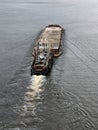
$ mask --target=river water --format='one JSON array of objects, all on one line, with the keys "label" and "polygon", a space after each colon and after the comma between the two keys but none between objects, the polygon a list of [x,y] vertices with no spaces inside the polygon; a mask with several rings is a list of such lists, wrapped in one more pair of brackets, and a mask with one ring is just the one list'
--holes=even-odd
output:
[{"label": "river water", "polygon": [[[0,0],[0,130],[98,130],[98,21],[98,0],[54,0],[56,1],[48,0],[44,1],[40,0]],[[60,24],[65,30],[65,39],[64,43],[63,54],[59,58],[55,59],[53,67],[51,71],[50,75],[46,76],[30,76],[30,69],[33,59],[31,55],[32,49],[38,35],[41,30],[48,24]]]}]

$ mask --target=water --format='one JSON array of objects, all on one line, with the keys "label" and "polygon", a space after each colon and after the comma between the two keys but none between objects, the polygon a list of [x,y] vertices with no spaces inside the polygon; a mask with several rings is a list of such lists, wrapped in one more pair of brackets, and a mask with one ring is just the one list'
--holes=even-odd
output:
[{"label": "water", "polygon": [[[38,1],[28,0],[14,0],[16,1],[8,0],[0,0],[0,130],[98,130],[98,64],[98,36],[97,38],[98,30],[98,0],[60,0],[62,1],[57,0],[54,2],[49,0],[45,1],[37,0]],[[51,23],[55,24],[59,24],[65,28],[65,38],[63,55],[54,61],[54,64],[51,72],[49,76],[30,76],[30,67],[33,60],[31,54],[34,43],[38,35],[42,28]]]}]

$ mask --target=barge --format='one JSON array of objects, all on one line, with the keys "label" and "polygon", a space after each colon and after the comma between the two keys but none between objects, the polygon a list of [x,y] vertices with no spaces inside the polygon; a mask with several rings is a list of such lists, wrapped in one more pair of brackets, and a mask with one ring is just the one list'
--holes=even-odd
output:
[{"label": "barge", "polygon": [[41,75],[39,74],[46,75],[50,72],[50,71],[52,67],[53,63],[53,58],[56,57],[60,56],[62,53],[63,41],[64,29],[59,25],[49,25],[45,27],[39,36],[38,39],[35,44],[32,54],[34,58],[31,68],[31,75],[35,74],[36,75]]}]

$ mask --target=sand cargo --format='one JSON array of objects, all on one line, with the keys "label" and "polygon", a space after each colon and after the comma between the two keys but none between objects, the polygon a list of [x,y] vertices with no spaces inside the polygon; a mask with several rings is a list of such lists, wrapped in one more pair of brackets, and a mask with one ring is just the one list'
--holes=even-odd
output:
[{"label": "sand cargo", "polygon": [[49,25],[45,27],[39,36],[39,37],[35,44],[32,54],[34,56],[34,60],[32,65],[31,68],[31,75],[35,74],[37,75],[41,74],[45,75],[49,73],[52,67],[53,63],[53,58],[56,57],[60,56],[62,54],[63,50],[62,51],[63,46],[63,42],[64,30],[60,25]]}]

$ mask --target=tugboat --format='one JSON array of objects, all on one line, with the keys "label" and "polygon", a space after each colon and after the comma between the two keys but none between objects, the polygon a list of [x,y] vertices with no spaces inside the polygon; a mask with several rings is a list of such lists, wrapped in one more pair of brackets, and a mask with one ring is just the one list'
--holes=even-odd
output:
[{"label": "tugboat", "polygon": [[31,75],[42,75],[40,74],[44,75],[47,75],[50,71],[52,67],[53,63],[53,58],[56,57],[60,56],[62,54],[63,38],[64,29],[59,25],[49,25],[45,27],[41,33],[38,39],[35,44],[35,46],[33,50],[32,54],[34,58],[31,68]]}]

